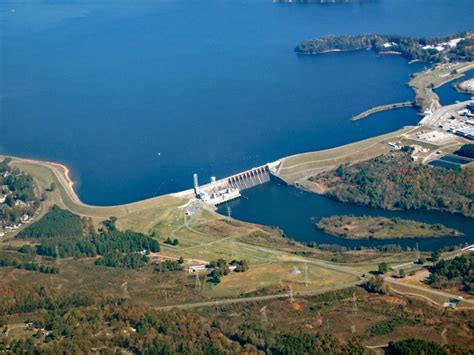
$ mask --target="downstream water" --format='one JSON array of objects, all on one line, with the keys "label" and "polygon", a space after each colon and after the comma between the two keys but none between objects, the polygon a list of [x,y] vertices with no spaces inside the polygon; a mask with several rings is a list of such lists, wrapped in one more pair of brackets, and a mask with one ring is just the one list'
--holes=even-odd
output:
[{"label": "downstream water", "polygon": [[474,96],[473,94],[463,93],[457,91],[454,86],[457,83],[469,79],[474,78],[474,70],[469,70],[471,71],[466,72],[464,76],[458,79],[446,84],[435,90],[439,97],[442,105],[446,105],[454,103],[457,101],[464,101],[469,99]]},{"label": "downstream water", "polygon": [[[229,202],[219,207],[219,212],[227,215],[229,207],[232,217],[249,222],[280,227],[287,236],[298,241],[309,242],[314,241],[318,244],[337,244],[353,248],[361,246],[374,246],[392,244],[398,244],[404,247],[408,246],[414,248],[418,242],[420,250],[435,250],[445,246],[467,243],[474,244],[474,219],[445,213],[418,211],[386,211],[381,209],[341,203],[322,196],[300,190],[290,186],[285,186],[274,183],[268,183],[242,192],[248,199],[240,199]],[[315,228],[314,224],[318,222],[320,218],[335,215],[375,216],[397,217],[407,219],[412,219],[431,224],[440,223],[448,227],[454,228],[463,232],[466,236],[457,238],[450,237],[421,239],[377,240],[347,240],[329,235]]]},{"label": "downstream water", "polygon": [[446,34],[474,27],[474,2],[470,0],[436,0],[380,0],[357,4],[275,4],[270,0],[54,0],[0,1],[0,153],[58,161],[71,166],[81,199],[88,203],[106,205],[128,202],[191,187],[192,173],[198,172],[203,182],[212,175],[222,177],[290,154],[332,147],[387,132],[418,121],[412,108],[383,113],[367,120],[351,122],[350,117],[372,106],[411,99],[414,95],[405,85],[410,73],[423,69],[421,64],[408,65],[403,58],[395,56],[378,57],[368,52],[304,56],[296,56],[293,49],[300,40],[327,34],[394,33],[425,36]]},{"label": "downstream water", "polygon": [[[274,183],[268,183],[243,192],[248,199],[239,199],[220,206],[218,212],[224,214],[231,212],[232,217],[249,222],[274,226],[281,228],[289,237],[299,241],[308,242],[314,241],[318,244],[336,244],[353,248],[362,246],[371,247],[390,244],[397,244],[403,247],[416,247],[417,242],[420,250],[436,250],[446,246],[468,243],[474,244],[474,219],[451,214],[427,211],[387,211],[382,209],[341,203],[316,194],[306,192],[295,188]],[[463,232],[466,236],[459,238],[446,237],[442,238],[412,239],[384,240],[348,240],[332,236],[319,230],[314,226],[321,218],[335,215],[374,216],[397,217],[407,219],[412,219],[431,224],[441,223],[446,226]],[[436,91],[444,105],[448,105],[458,101],[469,99],[470,95],[460,93],[455,90],[452,83],[448,83],[437,89]],[[438,159],[431,165],[449,168],[459,166]],[[448,156],[443,159],[457,163],[462,163],[467,160],[454,156]],[[472,69],[465,77],[454,82],[474,77]]]}]

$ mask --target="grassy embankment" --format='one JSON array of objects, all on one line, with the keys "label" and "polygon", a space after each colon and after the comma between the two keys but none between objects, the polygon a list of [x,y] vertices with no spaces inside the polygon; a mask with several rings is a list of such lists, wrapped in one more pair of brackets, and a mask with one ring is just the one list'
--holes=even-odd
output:
[{"label": "grassy embankment", "polygon": [[458,237],[463,236],[463,233],[439,224],[433,225],[411,220],[405,220],[397,218],[375,217],[334,216],[322,218],[316,225],[316,227],[332,235],[348,239],[395,239],[418,238],[444,237],[448,236],[453,237]]},{"label": "grassy embankment", "polygon": [[417,129],[416,127],[406,127],[397,131],[342,146],[330,149],[320,151],[304,153],[291,156],[282,159],[278,172],[278,175],[291,183],[302,183],[307,178],[315,173],[335,168],[340,165],[345,164],[351,164],[362,161],[367,160],[390,151],[390,147],[387,142],[399,139],[403,136]]}]

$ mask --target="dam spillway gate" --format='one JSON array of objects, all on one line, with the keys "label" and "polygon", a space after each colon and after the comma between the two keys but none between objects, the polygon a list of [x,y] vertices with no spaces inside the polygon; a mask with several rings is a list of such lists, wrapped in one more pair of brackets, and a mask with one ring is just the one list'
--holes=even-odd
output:
[{"label": "dam spillway gate", "polygon": [[242,191],[270,181],[271,179],[271,174],[270,169],[268,165],[264,165],[232,176],[227,179],[227,184],[232,188]]}]

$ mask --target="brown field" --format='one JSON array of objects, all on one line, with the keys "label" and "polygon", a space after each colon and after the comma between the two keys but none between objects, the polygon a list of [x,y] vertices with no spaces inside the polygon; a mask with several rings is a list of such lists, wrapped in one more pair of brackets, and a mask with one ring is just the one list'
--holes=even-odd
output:
[{"label": "brown field", "polygon": [[[441,334],[446,328],[446,339],[448,343],[472,347],[474,339],[471,321],[474,311],[447,311],[431,306],[424,302],[397,295],[375,295],[369,294],[359,288],[355,287],[335,292],[331,292],[316,296],[296,297],[294,305],[287,299],[265,301],[243,305],[239,304],[221,306],[217,308],[202,308],[197,311],[206,316],[217,320],[223,329],[232,329],[234,324],[239,324],[244,321],[255,323],[263,328],[270,327],[283,330],[296,329],[306,332],[323,333],[328,332],[345,341],[358,337],[364,346],[371,346],[385,344],[392,340],[399,340],[413,338],[429,340],[439,343],[443,342]],[[393,329],[384,330],[383,325],[395,321]],[[370,332],[376,325],[381,329],[380,334],[374,334]],[[410,321],[398,322],[396,320],[406,318]],[[356,301],[357,308],[354,308],[354,294]]]}]

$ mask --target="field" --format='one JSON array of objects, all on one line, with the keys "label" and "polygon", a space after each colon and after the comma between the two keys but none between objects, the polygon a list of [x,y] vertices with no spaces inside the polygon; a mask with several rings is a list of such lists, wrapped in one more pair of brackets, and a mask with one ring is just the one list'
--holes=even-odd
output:
[{"label": "field", "polygon": [[242,322],[255,323],[262,329],[275,329],[283,331],[287,329],[300,329],[307,332],[322,333],[329,332],[340,339],[347,341],[357,337],[363,346],[376,346],[386,344],[390,341],[404,339],[411,337],[433,341],[440,344],[447,343],[468,346],[472,346],[473,337],[471,325],[467,319],[472,319],[473,311],[444,310],[415,299],[408,299],[395,293],[380,295],[369,294],[357,287],[353,287],[335,292],[331,292],[321,295],[301,297],[296,296],[293,303],[288,299],[264,301],[258,303],[225,305],[215,307],[201,308],[197,312],[214,319],[222,329],[229,329]]},{"label": "field", "polygon": [[[253,266],[250,270],[244,273],[233,273],[223,278],[220,284],[203,289],[203,294],[213,297],[220,296],[231,297],[235,297],[241,294],[254,292],[260,289],[270,288],[274,286],[285,288],[291,285],[294,292],[303,291],[308,291],[337,285],[341,283],[347,283],[358,280],[354,276],[326,269],[310,264],[306,264],[307,270],[307,276],[306,276],[304,263],[298,262],[283,262],[279,263],[272,263],[257,265]],[[307,277],[308,283],[305,282]]]}]

